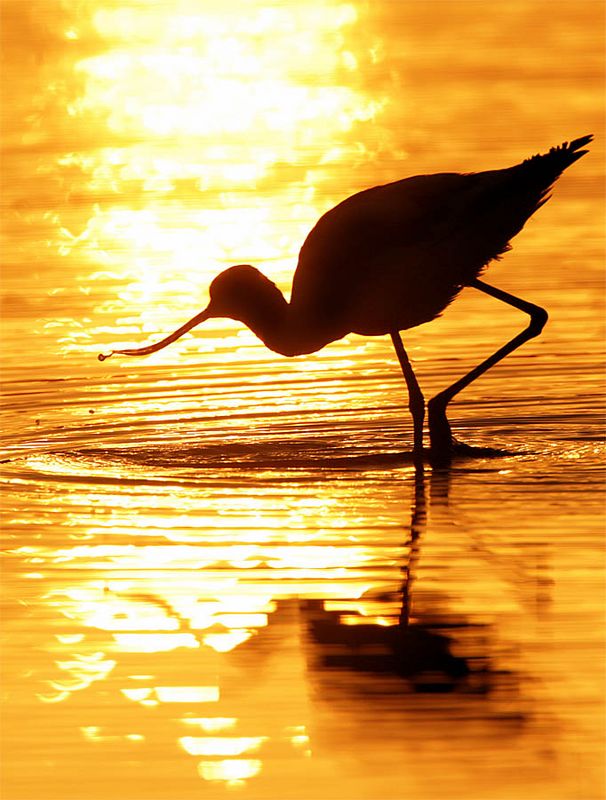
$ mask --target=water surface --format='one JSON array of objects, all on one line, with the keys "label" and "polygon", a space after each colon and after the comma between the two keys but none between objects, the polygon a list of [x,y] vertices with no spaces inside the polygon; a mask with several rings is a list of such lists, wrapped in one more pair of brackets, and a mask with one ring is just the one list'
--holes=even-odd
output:
[{"label": "water surface", "polygon": [[[216,797],[395,800],[540,798],[586,800],[604,797],[603,344],[602,3],[539,2],[253,3],[14,2],[4,1],[3,378],[3,795],[7,800]],[[142,344],[173,329],[206,305],[209,279],[232,263],[254,263],[288,292],[300,242],[322,211],[360,188],[418,173],[498,168],[590,131],[597,135],[590,154],[561,177],[552,201],[537,214],[486,279],[549,309],[546,331],[465,391],[450,410],[458,438],[508,451],[499,458],[457,459],[450,470],[414,472],[404,386],[389,341],[351,336],[310,357],[288,360],[270,353],[236,323],[216,320],[148,359],[96,361],[98,351]],[[428,398],[461,375],[525,325],[518,312],[467,289],[441,319],[406,334],[407,347]]]}]

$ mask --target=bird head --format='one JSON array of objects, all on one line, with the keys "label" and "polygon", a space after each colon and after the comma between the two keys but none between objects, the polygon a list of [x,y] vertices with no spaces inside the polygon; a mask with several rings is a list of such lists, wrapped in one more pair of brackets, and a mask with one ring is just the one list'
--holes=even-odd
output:
[{"label": "bird head", "polygon": [[276,285],[255,268],[249,265],[236,265],[225,270],[212,281],[209,288],[210,300],[208,306],[173,333],[155,344],[142,347],[114,350],[107,354],[101,354],[97,357],[102,361],[114,354],[137,356],[150,354],[164,348],[197,325],[211,318],[229,318],[250,324],[252,318],[268,319],[279,304],[285,304],[285,300]]},{"label": "bird head", "polygon": [[257,293],[259,284],[268,281],[258,270],[250,265],[236,265],[225,270],[215,277],[209,287],[210,302],[206,310],[209,318],[214,317],[228,317],[234,319],[240,319],[239,313],[246,309],[250,303],[251,293]]},{"label": "bird head", "polygon": [[210,301],[206,311],[208,318],[219,317],[225,317],[248,323],[252,313],[253,316],[263,315],[278,304],[285,302],[282,294],[275,284],[253,266],[247,265],[236,265],[227,269],[214,278],[209,288]]}]

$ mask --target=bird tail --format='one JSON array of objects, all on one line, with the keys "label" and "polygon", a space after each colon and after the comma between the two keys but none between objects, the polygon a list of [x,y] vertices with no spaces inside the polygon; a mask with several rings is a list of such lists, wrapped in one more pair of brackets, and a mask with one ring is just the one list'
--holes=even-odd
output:
[{"label": "bird tail", "polygon": [[581,148],[593,141],[593,135],[591,134],[576,139],[570,142],[564,142],[562,145],[551,148],[548,153],[536,155],[524,161],[523,164],[527,164],[536,165],[540,164],[551,172],[554,180],[568,167],[584,155],[590,151]]},{"label": "bird tail", "polygon": [[549,200],[552,186],[564,170],[588,152],[586,149],[580,149],[592,141],[594,135],[590,134],[551,148],[547,153],[539,154],[527,159],[513,169],[519,176],[523,175],[529,194],[528,198],[530,203],[527,209],[526,219],[533,214]]}]

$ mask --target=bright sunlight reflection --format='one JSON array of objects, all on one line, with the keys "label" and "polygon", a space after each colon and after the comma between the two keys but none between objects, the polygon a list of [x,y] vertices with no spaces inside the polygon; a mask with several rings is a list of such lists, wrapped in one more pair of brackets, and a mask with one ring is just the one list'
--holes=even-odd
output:
[{"label": "bright sunlight reflection", "polygon": [[211,781],[225,781],[229,784],[234,783],[239,783],[244,780],[251,778],[258,774],[261,770],[262,762],[256,759],[230,759],[228,760],[200,762],[198,769],[200,776],[206,780]]},{"label": "bright sunlight reflection", "polygon": [[[132,344],[172,328],[206,303],[208,282],[229,264],[254,262],[287,291],[301,242],[319,215],[335,201],[334,168],[361,165],[373,156],[358,129],[380,115],[385,101],[365,90],[361,75],[374,56],[354,6],[337,0],[303,0],[295,5],[187,0],[147,2],[101,0],[81,5],[82,23],[66,26],[62,35],[76,53],[72,96],[64,104],[73,138],[83,146],[56,155],[52,169],[57,182],[71,187],[68,203],[48,213],[48,246],[58,258],[62,274],[76,275],[78,292],[94,301],[95,316],[45,319],[44,327],[69,355]],[[116,464],[115,479],[127,478],[106,516],[90,515],[99,500],[77,460],[71,465],[79,480],[66,493],[65,545],[48,549],[42,543],[20,553],[37,582],[55,568],[75,575],[84,563],[87,577],[53,585],[43,598],[66,622],[51,644],[52,672],[37,694],[39,703],[67,705],[75,694],[102,680],[128,713],[143,710],[150,720],[171,716],[180,726],[173,739],[183,754],[193,757],[200,778],[237,787],[262,772],[261,754],[273,739],[302,757],[309,755],[309,738],[294,700],[281,719],[256,730],[233,715],[234,705],[215,668],[231,651],[261,648],[269,626],[282,625],[293,596],[359,598],[372,585],[370,548],[353,540],[347,547],[325,544],[328,500],[304,494],[276,512],[273,491],[233,496],[229,510],[192,504],[190,492],[150,490],[142,513],[136,466]],[[195,343],[218,374],[257,343],[250,335],[223,321],[208,324]],[[114,413],[155,423],[155,415],[187,413],[187,385],[178,399],[129,398],[126,412],[117,404]],[[256,377],[258,407],[286,409],[288,401],[277,395],[270,370]],[[118,742],[111,730],[87,723],[79,729],[86,742]],[[36,456],[31,465],[47,475],[66,467]],[[221,393],[224,407],[234,414],[241,401],[237,393]],[[188,665],[187,680],[176,679],[171,668],[175,660]],[[129,729],[123,741],[140,742],[149,734]],[[297,402],[318,402],[315,384]],[[178,356],[174,350],[154,356],[154,363]],[[191,413],[201,413],[197,387]],[[214,536],[201,541],[199,531],[211,528]],[[336,366],[345,372],[352,364],[342,358]],[[258,362],[274,357],[262,350]],[[129,664],[145,664],[134,673]]]},{"label": "bright sunlight reflection", "polygon": [[[360,22],[353,4],[312,0],[288,6],[258,7],[244,0],[226,4],[181,0],[178,4],[154,3],[122,7],[103,2],[91,18],[95,32],[107,42],[106,50],[81,59],[75,67],[83,88],[66,109],[76,125],[88,131],[98,128],[103,147],[64,154],[58,160],[58,171],[81,176],[81,196],[93,210],[87,219],[72,223],[57,218],[57,238],[53,245],[61,256],[72,257],[93,267],[80,281],[87,290],[110,274],[123,284],[119,297],[100,303],[98,310],[115,316],[134,311],[138,324],[123,321],[114,325],[115,344],[140,343],[141,334],[170,328],[184,307],[191,308],[192,291],[199,306],[205,302],[208,283],[219,270],[232,263],[259,262],[272,278],[287,288],[302,239],[329,201],[315,198],[325,168],[341,162],[358,163],[369,157],[354,128],[376,117],[384,102],[359,90],[356,74],[371,57],[371,47],[358,45],[349,32]],[[76,331],[64,339],[64,350],[97,349],[99,343]],[[70,29],[63,35],[77,40],[78,32]]]}]

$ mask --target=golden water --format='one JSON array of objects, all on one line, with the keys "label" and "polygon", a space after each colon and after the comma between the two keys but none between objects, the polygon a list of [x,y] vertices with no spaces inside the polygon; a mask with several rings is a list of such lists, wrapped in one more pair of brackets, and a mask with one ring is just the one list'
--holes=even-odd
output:
[{"label": "golden water", "polygon": [[[603,453],[602,2],[525,2],[226,2],[107,0],[2,2],[3,68],[3,557],[3,800],[247,798],[257,800],[591,799],[604,797]],[[457,436],[473,444],[505,447],[511,456],[456,461],[450,471],[414,475],[404,385],[388,341],[351,336],[310,357],[288,360],[273,355],[237,324],[216,319],[149,359],[96,361],[98,351],[140,345],[169,332],[205,306],[211,277],[233,263],[254,263],[288,292],[299,246],[320,213],[355,190],[415,173],[499,168],[589,131],[597,135],[590,154],[563,175],[554,194],[486,279],[550,310],[546,331],[465,391],[450,409]],[[468,289],[444,317],[405,336],[427,397],[453,381],[526,324],[518,313]]]}]

